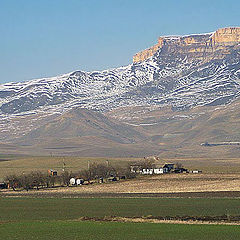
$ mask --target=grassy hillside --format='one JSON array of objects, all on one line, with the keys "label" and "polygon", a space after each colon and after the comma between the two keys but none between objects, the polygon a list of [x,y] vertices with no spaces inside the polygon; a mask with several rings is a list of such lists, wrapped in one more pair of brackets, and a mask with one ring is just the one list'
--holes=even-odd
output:
[{"label": "grassy hillside", "polygon": [[[48,120],[44,119],[43,123],[36,117],[31,116],[31,121],[27,121],[27,117],[23,118],[15,119],[15,124],[11,122],[14,127],[14,133],[19,138],[14,138],[15,135],[6,139],[4,137],[8,136],[6,128],[0,135],[0,139],[4,139],[0,145],[0,149],[1,153],[22,154],[47,156],[54,155],[89,157],[142,157],[152,155],[156,155],[166,158],[189,158],[193,157],[198,158],[235,158],[239,157],[240,151],[240,145],[205,147],[200,144],[207,142],[211,143],[220,142],[240,142],[240,101],[238,100],[227,106],[211,107],[199,107],[184,111],[174,111],[170,108],[146,107],[127,107],[117,109],[104,115],[100,113],[83,109],[75,109],[62,115],[53,117]],[[27,122],[26,131],[24,127]],[[31,125],[34,129],[30,130]],[[36,122],[40,121],[38,126]]]},{"label": "grassy hillside", "polygon": [[209,107],[199,107],[184,111],[174,111],[170,108],[164,108],[160,109],[156,107],[148,108],[144,107],[126,108],[119,109],[109,113],[108,115],[122,120],[143,132],[149,136],[149,142],[159,146],[160,157],[180,157],[185,158],[194,157],[217,158],[217,157],[224,158],[238,157],[240,153],[240,146],[225,146],[207,147],[201,146],[201,143],[210,142],[208,143],[221,142],[240,142],[240,101],[238,100],[227,106]]}]

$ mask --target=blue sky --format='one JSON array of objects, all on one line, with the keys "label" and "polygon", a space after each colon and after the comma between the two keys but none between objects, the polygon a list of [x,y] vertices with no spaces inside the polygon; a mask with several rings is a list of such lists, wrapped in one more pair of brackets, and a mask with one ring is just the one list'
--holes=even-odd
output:
[{"label": "blue sky", "polygon": [[167,0],[67,0],[0,0],[0,83],[12,81],[21,81],[66,73],[76,70],[99,70],[126,65],[132,62],[132,57],[135,53],[152,45],[157,41],[157,37],[161,35],[176,35],[195,33],[210,32],[222,27],[240,25],[240,0],[196,0]]}]

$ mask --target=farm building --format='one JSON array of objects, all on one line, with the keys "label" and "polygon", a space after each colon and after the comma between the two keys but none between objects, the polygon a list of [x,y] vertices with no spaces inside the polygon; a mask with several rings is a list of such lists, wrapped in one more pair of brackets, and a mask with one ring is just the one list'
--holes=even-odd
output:
[{"label": "farm building", "polygon": [[133,173],[137,174],[150,175],[157,174],[176,173],[189,173],[189,170],[183,167],[181,163],[175,163],[177,164],[171,163],[164,163],[163,165],[163,161],[160,161],[158,157],[154,157],[153,159],[146,158],[145,157],[143,161],[139,161],[131,164],[130,167],[130,171]]},{"label": "farm building", "polygon": [[83,179],[78,179],[80,178],[76,179],[76,185],[81,185],[85,182],[84,181]]},{"label": "farm building", "polygon": [[6,183],[0,183],[0,189],[7,189],[8,188],[8,184]]},{"label": "farm building", "polygon": [[167,163],[162,166],[162,164],[153,164],[152,167],[143,167],[143,164],[139,163],[140,164],[131,164],[130,167],[130,171],[133,173],[144,174],[144,175],[161,174],[168,173],[174,170],[174,164],[172,163]]},{"label": "farm building", "polygon": [[57,171],[55,170],[49,169],[48,172],[49,175],[52,176],[57,176]]},{"label": "farm building", "polygon": [[152,167],[143,167],[143,165],[141,164],[134,164],[130,165],[130,168],[131,172],[139,174],[148,175],[158,174],[173,173],[189,173],[188,169],[183,168],[181,165],[177,164],[176,165],[172,163],[165,163],[164,165],[158,164],[152,164]]},{"label": "farm building", "polygon": [[75,185],[76,183],[76,179],[75,178],[71,178],[69,181],[70,185]]},{"label": "farm building", "polygon": [[108,181],[118,181],[117,177],[113,176],[112,176],[108,178]]},{"label": "farm building", "polygon": [[194,170],[192,171],[190,172],[195,174],[198,173],[202,173],[202,171],[200,170]]},{"label": "farm building", "polygon": [[139,173],[146,175],[159,174],[163,174],[164,172],[164,168],[160,167],[160,168],[144,169],[141,169],[143,170]]},{"label": "farm building", "polygon": [[165,170],[165,172],[171,172],[174,168],[174,164],[172,163],[168,163],[163,166],[163,167]]},{"label": "farm building", "polygon": [[147,175],[152,175],[154,170],[155,169],[143,169],[139,172],[142,174]]},{"label": "farm building", "polygon": [[82,185],[84,182],[84,180],[79,178],[71,178],[69,181],[70,185]]},{"label": "farm building", "polygon": [[183,167],[179,168],[176,168],[172,171],[175,173],[189,173],[188,169],[182,168]]}]

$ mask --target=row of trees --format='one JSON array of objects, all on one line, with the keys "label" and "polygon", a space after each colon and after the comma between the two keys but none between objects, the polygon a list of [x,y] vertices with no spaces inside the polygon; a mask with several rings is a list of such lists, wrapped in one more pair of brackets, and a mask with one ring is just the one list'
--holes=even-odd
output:
[{"label": "row of trees", "polygon": [[53,176],[49,174],[45,174],[39,171],[29,173],[20,175],[10,175],[5,178],[5,182],[9,184],[9,187],[15,190],[18,188],[22,188],[27,190],[35,188],[37,189],[42,188],[46,188],[53,187],[57,185],[62,186],[69,186],[69,181],[72,177],[84,179],[84,180],[89,182],[96,179],[103,178],[108,178],[114,176],[124,176],[127,178],[131,178],[135,177],[135,174],[131,172],[129,167],[123,168],[117,167],[113,167],[108,165],[96,163],[92,163],[87,170],[82,170],[78,172],[73,173],[71,172],[65,171],[58,175]]},{"label": "row of trees", "polygon": [[82,170],[74,175],[85,180],[89,180],[88,181],[100,178],[108,178],[114,176],[124,176],[127,178],[131,178],[135,177],[135,174],[131,173],[130,168],[129,166],[125,167],[114,167],[110,165],[101,164],[97,163],[93,163],[89,165],[89,169],[87,170]]},{"label": "row of trees", "polygon": [[28,174],[17,175],[13,174],[6,177],[5,181],[10,185],[8,186],[14,190],[18,188],[22,188],[27,190],[35,188],[37,189],[45,187],[53,187],[57,184],[62,185],[67,185],[69,181],[70,174],[67,172],[62,173],[60,176],[52,176],[48,174],[45,174],[39,171],[34,171],[36,172],[26,173]]}]

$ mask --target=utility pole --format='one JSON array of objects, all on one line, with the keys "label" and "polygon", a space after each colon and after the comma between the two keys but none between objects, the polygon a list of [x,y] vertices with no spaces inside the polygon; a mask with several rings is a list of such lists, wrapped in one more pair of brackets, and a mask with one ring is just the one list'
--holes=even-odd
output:
[{"label": "utility pole", "polygon": [[66,165],[64,161],[64,160],[63,158],[62,167],[62,171],[65,172],[65,169]]},{"label": "utility pole", "polygon": [[90,170],[90,161],[88,159],[88,170]]}]

